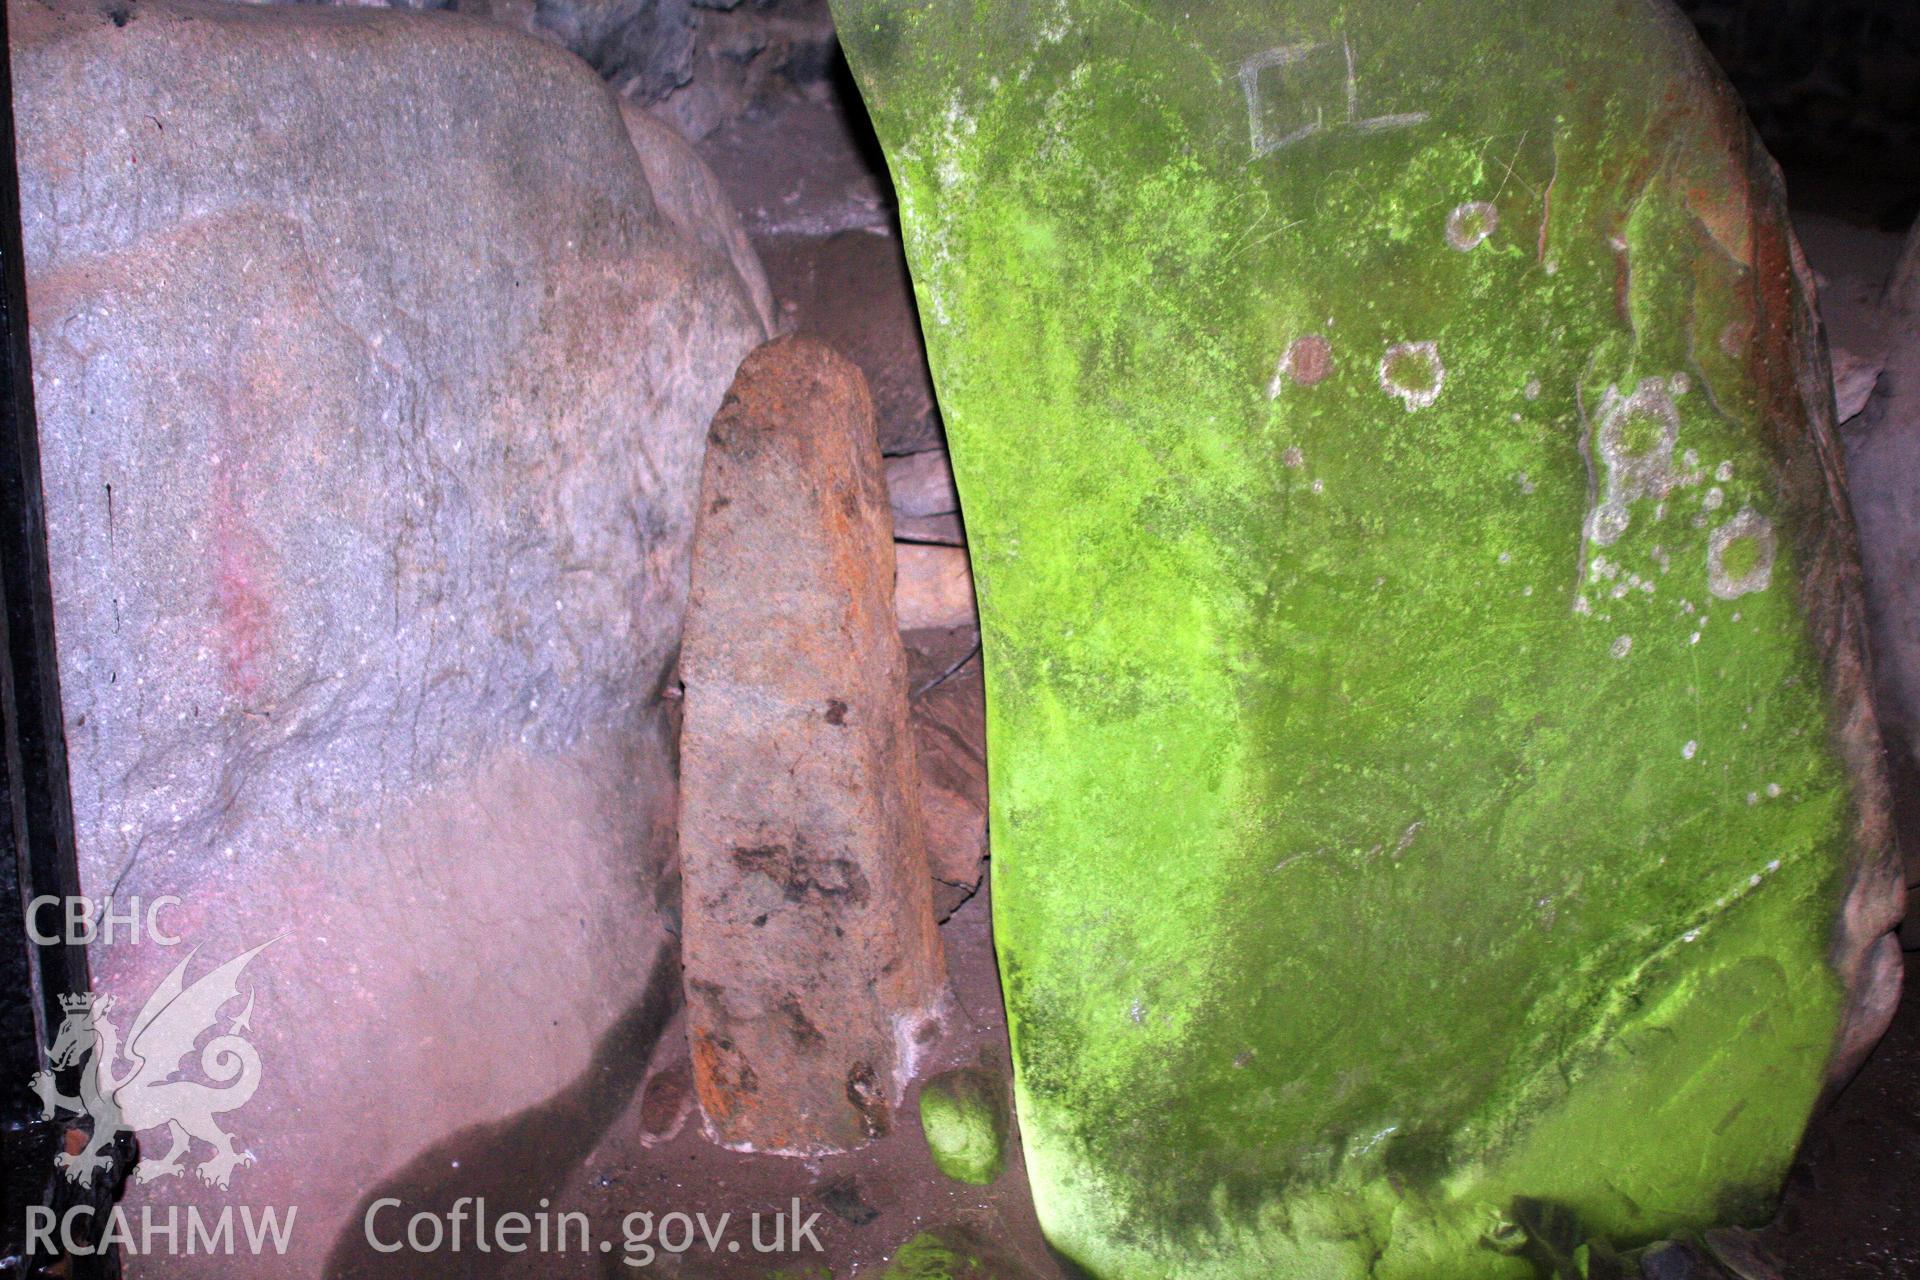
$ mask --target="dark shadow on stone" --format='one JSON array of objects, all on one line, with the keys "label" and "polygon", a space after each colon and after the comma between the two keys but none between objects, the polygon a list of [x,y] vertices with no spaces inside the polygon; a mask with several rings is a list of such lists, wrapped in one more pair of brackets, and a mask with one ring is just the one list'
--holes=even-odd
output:
[{"label": "dark shadow on stone", "polygon": [[407,1221],[420,1212],[434,1214],[444,1225],[451,1207],[463,1197],[484,1198],[489,1229],[504,1213],[538,1213],[541,1198],[552,1199],[629,1104],[644,1079],[656,1046],[680,1002],[678,941],[669,939],[659,947],[643,993],[600,1039],[586,1069],[562,1090],[540,1103],[502,1121],[462,1129],[418,1156],[363,1197],[330,1251],[324,1273],[327,1280],[404,1280],[438,1273],[485,1278],[522,1256],[497,1250],[483,1254],[472,1247],[473,1213],[468,1209],[461,1252],[432,1255],[447,1271],[436,1271],[429,1257],[405,1247],[390,1253],[374,1249],[365,1226],[368,1208],[383,1198],[401,1202],[381,1210],[376,1229],[384,1245],[405,1240]]},{"label": "dark shadow on stone", "polygon": [[[897,210],[897,200],[883,149],[843,49],[836,43],[826,77],[848,121],[850,134],[863,164],[881,180],[887,193],[889,207]],[[894,230],[897,239],[899,231],[896,215]]]}]

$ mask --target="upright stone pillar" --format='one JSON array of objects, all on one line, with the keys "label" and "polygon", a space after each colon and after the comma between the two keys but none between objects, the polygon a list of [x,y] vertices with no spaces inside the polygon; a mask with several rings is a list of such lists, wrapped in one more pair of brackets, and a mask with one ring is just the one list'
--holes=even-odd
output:
[{"label": "upright stone pillar", "polygon": [[945,989],[942,953],[933,916],[913,739],[908,727],[904,656],[894,618],[891,521],[870,400],[859,370],[817,342],[784,338],[759,349],[743,363],[710,433],[697,522],[681,673],[684,681],[681,841],[688,1024],[697,1091],[712,1135],[732,1148],[811,1155],[850,1149],[889,1131],[919,1035]]},{"label": "upright stone pillar", "polygon": [[1098,1276],[1418,1277],[1530,1276],[1529,1210],[1619,1244],[1766,1209],[1821,1088],[1856,1063],[1892,1010],[1900,903],[1862,658],[1858,571],[1833,438],[1826,362],[1773,169],[1692,33],[1668,3],[1040,0],[1022,4],[833,0],[840,32],[890,162],[977,574],[988,689],[995,924],[1031,1184],[1049,1237]]}]

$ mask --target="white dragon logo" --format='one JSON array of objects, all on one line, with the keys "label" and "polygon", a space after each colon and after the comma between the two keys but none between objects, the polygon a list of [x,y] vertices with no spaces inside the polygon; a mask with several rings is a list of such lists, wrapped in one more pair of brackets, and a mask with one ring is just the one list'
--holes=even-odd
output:
[{"label": "white dragon logo", "polygon": [[[258,1051],[238,1033],[250,1027],[254,996],[249,989],[245,1009],[199,1051],[200,1069],[221,1088],[174,1077],[193,1053],[200,1036],[217,1026],[220,1008],[242,994],[236,983],[248,963],[275,939],[269,939],[186,986],[185,973],[197,950],[188,954],[155,989],[133,1022],[123,1049],[111,1020],[112,997],[62,997],[65,1016],[49,1055],[53,1070],[38,1072],[31,1082],[48,1120],[61,1110],[92,1117],[92,1139],[82,1151],[55,1156],[69,1179],[83,1186],[111,1162],[106,1152],[117,1132],[168,1128],[173,1145],[162,1158],[140,1160],[134,1179],[142,1183],[180,1173],[194,1138],[215,1148],[196,1168],[202,1181],[225,1190],[235,1167],[255,1160],[215,1123],[215,1114],[234,1111],[250,1100],[262,1077]],[[75,1066],[91,1053],[81,1070],[77,1097],[59,1093],[53,1072]],[[126,1069],[113,1074],[122,1058]]]}]

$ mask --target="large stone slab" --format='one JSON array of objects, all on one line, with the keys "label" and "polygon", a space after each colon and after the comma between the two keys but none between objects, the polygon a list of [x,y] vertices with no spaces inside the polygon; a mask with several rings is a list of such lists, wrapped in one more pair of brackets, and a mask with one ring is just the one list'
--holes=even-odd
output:
[{"label": "large stone slab", "polygon": [[894,617],[891,524],[870,400],[858,369],[816,341],[788,337],[766,345],[745,361],[709,434],[681,668],[684,684],[681,825],[688,1029],[696,1084],[711,1136],[730,1147],[808,1155],[847,1150],[889,1133],[919,1042],[946,985],[942,951],[934,922],[914,738],[908,724],[906,662]]},{"label": "large stone slab", "polygon": [[1765,1209],[1819,1092],[1856,1063],[1892,1008],[1900,900],[1862,658],[1858,573],[1833,440],[1826,363],[1771,166],[1686,26],[1666,4],[1040,2],[1005,6],[840,0],[840,30],[889,157],[970,537],[987,661],[995,913],[1027,1159],[1042,1220],[1056,1245],[1100,1276],[1528,1276],[1521,1220],[1538,1208],[1621,1243]]},{"label": "large stone slab", "polygon": [[[222,1258],[221,1273],[314,1273],[363,1192],[460,1128],[512,1118],[589,1073],[596,1044],[640,996],[670,924],[675,740],[660,694],[679,642],[693,510],[706,429],[740,358],[764,337],[765,284],[710,176],[671,131],[626,125],[608,90],[575,58],[533,38],[451,15],[154,2],[21,4],[11,14],[33,346],[81,877],[90,894],[181,901],[160,917],[181,946],[121,940],[94,948],[94,972],[124,1031],[157,983],[196,945],[190,979],[273,937],[247,971],[259,1089],[219,1122],[255,1160],[208,1188],[210,1148],[196,1145],[181,1172],[136,1188],[137,1201],[299,1206],[287,1259]],[[205,1260],[150,1256],[143,1273],[204,1272]],[[172,1146],[163,1128],[141,1136],[150,1158]]]}]

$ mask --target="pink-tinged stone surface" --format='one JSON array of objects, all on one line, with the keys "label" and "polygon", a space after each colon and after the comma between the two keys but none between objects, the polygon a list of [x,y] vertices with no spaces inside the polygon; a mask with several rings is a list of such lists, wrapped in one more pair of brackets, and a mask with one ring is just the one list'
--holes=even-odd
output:
[{"label": "pink-tinged stone surface", "polygon": [[[96,945],[93,972],[126,1026],[157,982],[197,945],[189,979],[272,937],[245,973],[259,1089],[220,1122],[254,1157],[222,1192],[186,1172],[135,1188],[133,1204],[298,1205],[287,1256],[221,1259],[221,1275],[317,1274],[361,1195],[469,1125],[510,1122],[598,1073],[595,1054],[612,1036],[645,1071],[647,1045],[622,1037],[668,940],[674,729],[659,697],[680,635],[692,510],[706,431],[740,358],[765,336],[765,283],[709,176],[670,132],[629,120],[590,69],[544,42],[460,17],[346,10],[158,3],[20,5],[11,10],[28,273],[56,608],[82,876],[90,894],[182,900],[162,917],[182,945]],[[140,1275],[204,1274],[204,1259],[147,1256]],[[608,1075],[593,1123],[639,1082]]]}]

